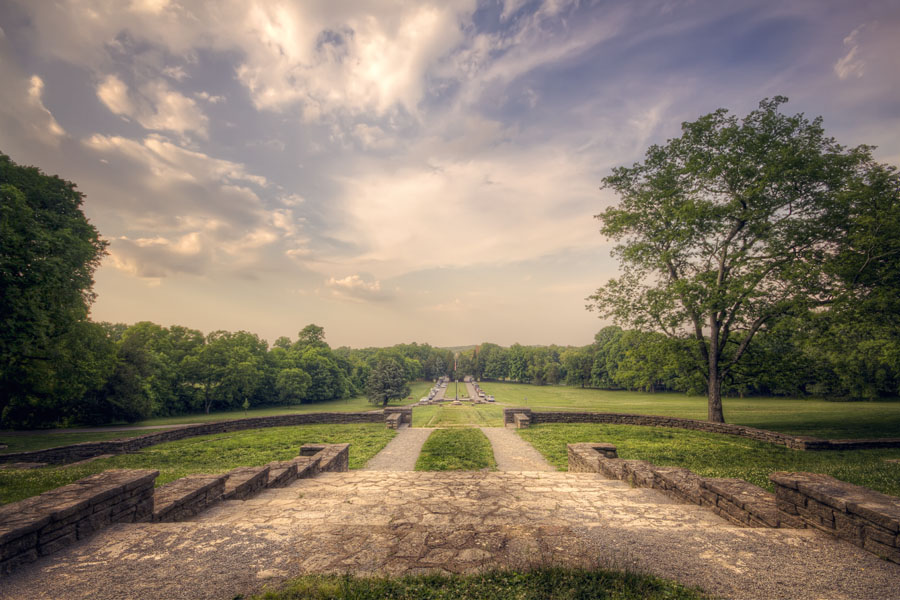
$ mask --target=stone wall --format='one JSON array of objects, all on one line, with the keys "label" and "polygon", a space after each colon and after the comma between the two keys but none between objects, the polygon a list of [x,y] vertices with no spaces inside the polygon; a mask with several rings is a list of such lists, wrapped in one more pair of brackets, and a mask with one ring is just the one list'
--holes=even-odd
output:
[{"label": "stone wall", "polygon": [[312,477],[321,472],[342,472],[348,470],[349,444],[306,444],[300,448],[300,455],[289,461],[277,461],[261,467],[239,467],[220,475],[190,475],[154,489],[154,482],[159,472],[151,470],[109,470],[25,500],[0,506],[0,578],[19,566],[56,551],[113,523],[148,521],[157,522],[173,522],[191,518],[223,499],[242,500],[267,487],[282,487],[298,479]]},{"label": "stone wall", "polygon": [[[412,421],[412,407],[385,407],[383,410],[386,421],[395,414],[400,414],[400,419],[399,424],[407,424],[411,425]],[[392,426],[389,423],[388,426]]]},{"label": "stone wall", "polygon": [[[133,452],[152,445],[198,436],[260,428],[320,424],[384,423],[386,413],[378,412],[364,412],[362,413],[307,413],[250,418],[199,424],[123,439],[98,442],[87,442],[46,449],[37,451],[0,454],[0,463],[30,462],[35,463],[65,464],[86,459],[105,454],[120,454]],[[411,409],[406,409],[409,413],[411,421]]]},{"label": "stone wall", "polygon": [[0,507],[0,576],[7,575],[20,565],[36,560],[39,556],[45,556],[86,537],[110,524],[144,521],[150,518],[153,510],[154,483],[159,471],[149,470],[109,470],[27,499]]},{"label": "stone wall", "polygon": [[803,528],[803,523],[795,516],[781,513],[777,510],[775,496],[759,487],[739,479],[705,478],[681,467],[659,467],[647,461],[621,459],[617,457],[616,447],[611,444],[580,443],[567,445],[569,470],[575,472],[593,472],[600,473],[609,478],[623,480],[635,486],[656,489],[682,502],[697,504],[706,507],[727,520],[739,526],[755,527]]},{"label": "stone wall", "polygon": [[900,438],[863,439],[859,440],[826,440],[804,436],[796,436],[744,426],[664,416],[590,412],[536,412],[526,408],[505,408],[504,413],[504,421],[506,425],[521,427],[531,424],[550,423],[597,423],[677,428],[738,436],[801,450],[844,450],[900,447]]},{"label": "stone wall", "polygon": [[889,496],[866,488],[837,480],[827,475],[798,472],[778,472],[770,475],[770,479],[775,485],[777,506],[780,512],[799,518],[808,525],[850,542],[892,562],[900,563],[900,498]]}]

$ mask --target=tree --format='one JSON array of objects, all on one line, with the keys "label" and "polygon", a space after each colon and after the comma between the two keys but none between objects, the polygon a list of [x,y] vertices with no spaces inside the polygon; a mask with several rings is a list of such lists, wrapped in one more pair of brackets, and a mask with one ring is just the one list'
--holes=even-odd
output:
[{"label": "tree", "polygon": [[275,387],[281,401],[287,404],[300,404],[312,382],[310,375],[298,368],[287,368],[278,373],[276,380]]},{"label": "tree", "polygon": [[405,398],[410,392],[410,387],[406,380],[403,368],[397,361],[391,358],[387,358],[380,361],[369,374],[366,384],[366,394],[369,401],[375,404],[387,405],[390,400]]},{"label": "tree", "polygon": [[759,108],[740,120],[721,109],[682,126],[682,136],[649,148],[643,163],[617,168],[602,183],[620,196],[620,203],[599,215],[602,233],[620,243],[613,251],[624,271],[588,298],[592,309],[638,328],[661,331],[673,337],[692,337],[707,388],[709,421],[724,422],[721,398],[722,382],[741,359],[757,333],[785,316],[806,313],[835,299],[840,278],[829,275],[824,266],[840,255],[847,238],[844,226],[858,198],[866,196],[868,174],[877,169],[868,146],[847,149],[824,135],[820,117],[810,121],[801,114],[788,117],[778,111],[787,98],[779,97],[761,102]]},{"label": "tree", "polygon": [[66,335],[78,323],[86,321],[89,306],[93,299],[93,274],[105,252],[106,243],[81,211],[83,197],[74,184],[54,176],[45,175],[37,168],[20,166],[0,152],[0,419],[9,403],[14,402],[21,407],[40,401],[40,390],[46,383],[47,364]]}]

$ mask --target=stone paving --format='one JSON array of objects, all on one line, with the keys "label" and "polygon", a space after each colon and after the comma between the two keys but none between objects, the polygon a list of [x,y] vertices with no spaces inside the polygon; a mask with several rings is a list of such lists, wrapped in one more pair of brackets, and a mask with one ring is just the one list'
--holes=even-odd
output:
[{"label": "stone paving", "polygon": [[401,426],[397,431],[397,435],[377,454],[365,465],[365,470],[372,471],[414,471],[417,460],[423,445],[433,430],[432,428],[413,428],[406,426]]},{"label": "stone paving", "polygon": [[679,504],[652,490],[635,488],[588,473],[539,472],[445,473],[355,471],[347,473],[330,473],[299,481],[286,488],[266,490],[248,501],[225,501],[187,523],[118,525],[35,564],[1,583],[0,598],[92,598],[231,598],[309,571],[400,574],[426,571],[459,572],[554,563],[635,568],[701,587],[720,596],[736,598],[779,598],[878,599],[897,598],[900,566],[811,530],[737,529],[701,507]]},{"label": "stone paving", "polygon": [[490,441],[493,449],[495,460],[500,471],[557,471],[534,447],[519,436],[512,429],[492,427],[480,427],[482,431]]}]

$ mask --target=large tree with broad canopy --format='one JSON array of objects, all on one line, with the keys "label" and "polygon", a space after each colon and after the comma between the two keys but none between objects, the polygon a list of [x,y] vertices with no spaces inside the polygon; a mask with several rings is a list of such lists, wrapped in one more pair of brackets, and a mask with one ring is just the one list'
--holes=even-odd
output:
[{"label": "large tree with broad canopy", "polygon": [[[809,121],[803,114],[788,116],[778,110],[788,99],[779,97],[761,101],[758,109],[741,119],[722,109],[682,125],[682,136],[648,148],[644,162],[617,168],[603,180],[604,187],[616,191],[621,201],[596,217],[602,222],[601,232],[618,243],[613,252],[623,271],[588,298],[590,308],[620,323],[694,340],[698,366],[707,384],[709,421],[724,422],[721,394],[722,382],[744,355],[756,334],[787,316],[802,314],[830,305],[856,281],[869,281],[885,266],[884,256],[870,261],[849,261],[858,232],[853,224],[861,201],[871,203],[872,193],[893,195],[881,205],[896,218],[897,202],[896,170],[873,162],[871,146],[846,147],[824,134],[821,117]],[[848,262],[866,272],[847,277]],[[884,186],[885,176],[893,182]]]}]

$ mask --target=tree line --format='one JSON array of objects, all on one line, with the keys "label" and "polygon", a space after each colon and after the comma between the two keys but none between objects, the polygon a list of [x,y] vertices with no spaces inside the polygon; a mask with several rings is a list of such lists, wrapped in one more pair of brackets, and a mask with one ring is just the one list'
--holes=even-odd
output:
[{"label": "tree line", "polygon": [[[778,327],[759,333],[738,368],[731,371],[723,382],[722,394],[730,397],[761,396],[817,397],[838,400],[870,400],[895,397],[900,393],[900,341],[896,327],[886,323],[848,323],[824,312],[802,320],[782,321]],[[708,384],[702,375],[703,362],[691,339],[674,339],[658,332],[621,329],[617,326],[608,326],[598,332],[593,343],[586,346],[525,346],[517,344],[507,347],[486,343],[459,354],[457,376],[470,375],[479,379],[547,385],[556,384],[588,388],[653,392],[679,392],[695,395],[706,394]]]},{"label": "tree line", "polygon": [[[2,410],[4,427],[39,427],[57,425],[132,422],[153,417],[267,406],[315,403],[369,394],[371,374],[379,370],[393,372],[402,392],[404,382],[447,375],[452,364],[452,353],[423,344],[402,344],[387,348],[352,349],[345,347],[333,349],[325,342],[323,328],[311,324],[300,331],[295,341],[283,335],[270,348],[267,342],[251,332],[214,331],[206,336],[200,331],[180,326],[165,327],[148,321],[127,325],[80,321],[50,349],[52,356],[34,365],[41,371],[32,375],[30,388],[7,398]],[[384,393],[375,400],[384,405]]]}]

